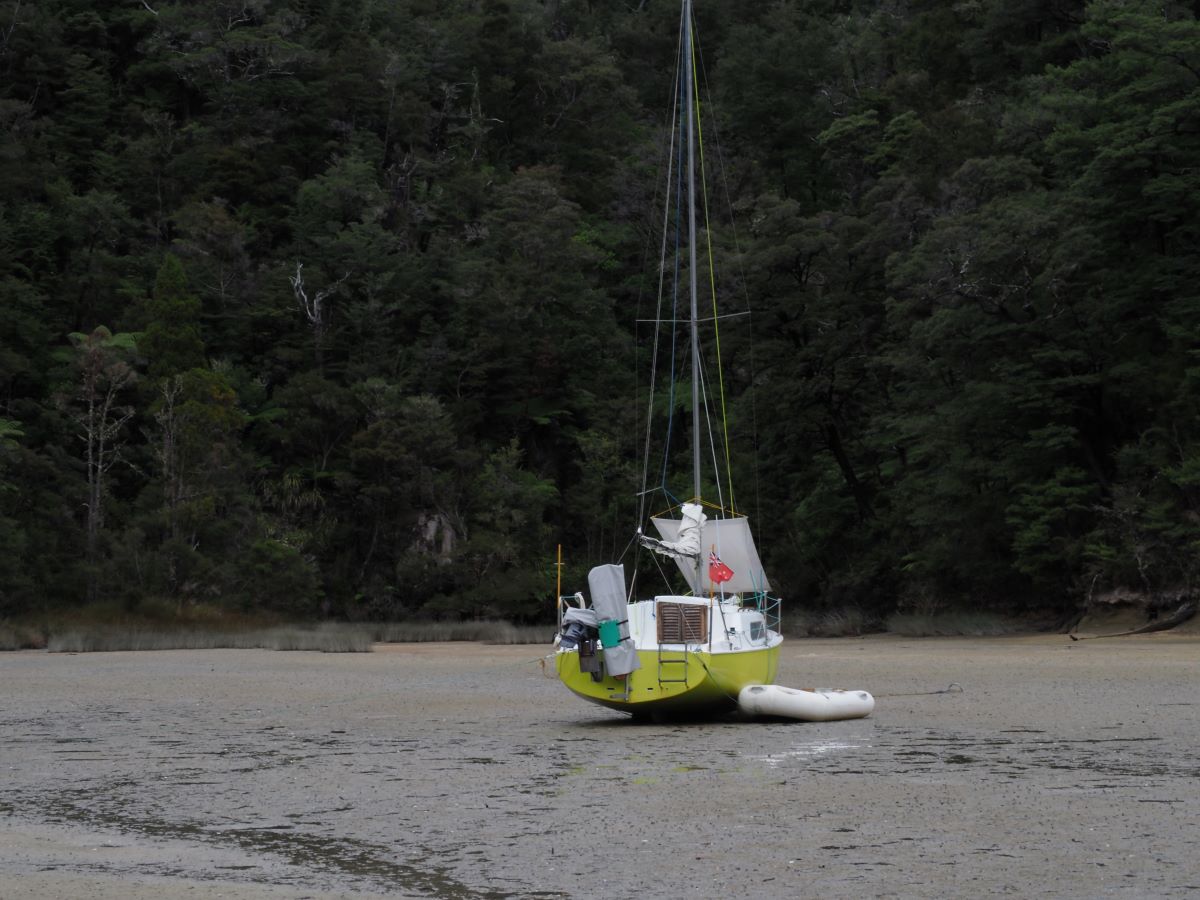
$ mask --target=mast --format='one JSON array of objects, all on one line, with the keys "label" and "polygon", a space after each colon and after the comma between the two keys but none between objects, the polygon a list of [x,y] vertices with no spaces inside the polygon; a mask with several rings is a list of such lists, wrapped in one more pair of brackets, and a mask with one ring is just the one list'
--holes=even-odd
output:
[{"label": "mast", "polygon": [[[692,386],[693,494],[697,503],[701,502],[700,371],[698,320],[698,282],[696,240],[696,198],[695,153],[696,135],[694,87],[695,81],[694,43],[692,32],[692,0],[683,0],[684,28],[684,66],[687,136],[688,234],[690,313],[690,329]],[[699,591],[703,561],[702,547],[696,558],[695,583]],[[710,650],[712,633],[710,628]]]},{"label": "mast", "polygon": [[700,399],[700,361],[699,356],[696,227],[695,145],[694,68],[692,25],[692,0],[684,0],[684,68],[687,135],[688,233],[690,312],[690,328],[692,384],[693,476],[693,492],[698,501],[701,495]]}]

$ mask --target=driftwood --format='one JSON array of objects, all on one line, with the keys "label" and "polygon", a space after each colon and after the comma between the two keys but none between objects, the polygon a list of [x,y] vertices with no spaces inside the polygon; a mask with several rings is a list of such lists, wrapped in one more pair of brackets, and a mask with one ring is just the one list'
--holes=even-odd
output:
[{"label": "driftwood", "polygon": [[1197,613],[1197,603],[1193,601],[1183,603],[1172,615],[1156,619],[1136,629],[1113,633],[1097,635],[1090,635],[1081,637],[1074,634],[1067,634],[1072,641],[1136,635],[1171,629],[1191,619]]}]

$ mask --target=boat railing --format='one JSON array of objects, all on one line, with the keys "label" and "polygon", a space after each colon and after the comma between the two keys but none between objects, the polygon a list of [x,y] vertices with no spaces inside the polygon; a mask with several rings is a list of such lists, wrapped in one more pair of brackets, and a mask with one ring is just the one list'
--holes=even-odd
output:
[{"label": "boat railing", "polygon": [[762,613],[768,630],[780,633],[781,617],[781,599],[765,592],[756,592],[742,594],[742,604],[744,608],[754,609]]},{"label": "boat railing", "polygon": [[564,615],[567,609],[572,608],[583,609],[588,607],[586,602],[580,593],[559,595],[557,605],[557,625],[560,632],[562,629]]}]

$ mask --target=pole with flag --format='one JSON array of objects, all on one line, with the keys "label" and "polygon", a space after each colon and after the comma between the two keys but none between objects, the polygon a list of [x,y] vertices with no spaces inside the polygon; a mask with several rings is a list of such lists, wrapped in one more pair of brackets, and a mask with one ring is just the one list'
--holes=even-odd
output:
[{"label": "pole with flag", "polygon": [[732,579],[734,574],[733,570],[720,560],[716,553],[715,548],[710,550],[709,563],[709,575],[710,581],[714,584],[721,584]]}]

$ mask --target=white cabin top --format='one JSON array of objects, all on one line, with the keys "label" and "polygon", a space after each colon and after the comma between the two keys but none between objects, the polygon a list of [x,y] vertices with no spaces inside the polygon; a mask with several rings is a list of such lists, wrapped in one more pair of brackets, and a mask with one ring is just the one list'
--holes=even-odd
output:
[{"label": "white cabin top", "polygon": [[650,600],[628,603],[629,634],[636,648],[640,650],[656,650],[660,648],[710,650],[715,653],[748,651],[774,645],[782,639],[778,634],[768,629],[765,615],[759,609],[743,607],[737,596],[727,596],[710,599],[694,596],[662,595]]}]

